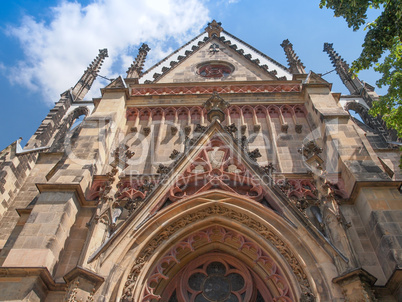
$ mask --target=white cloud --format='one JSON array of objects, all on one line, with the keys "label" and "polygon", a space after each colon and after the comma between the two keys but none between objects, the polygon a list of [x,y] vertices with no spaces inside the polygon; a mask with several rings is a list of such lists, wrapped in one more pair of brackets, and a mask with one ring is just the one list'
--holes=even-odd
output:
[{"label": "white cloud", "polygon": [[[91,61],[95,58],[100,48],[108,48],[109,56],[105,61],[101,74],[110,77],[115,77],[119,74],[125,74],[137,52],[138,48],[142,42],[148,43],[152,49],[148,57],[154,63],[168,54],[172,50],[166,46],[169,39],[182,43],[199,33],[205,23],[209,21],[208,10],[204,4],[203,0],[97,0],[84,7],[80,3],[64,1],[56,7],[52,8],[53,18],[47,23],[41,20],[37,21],[31,16],[25,16],[19,27],[8,27],[8,34],[18,39],[24,52],[25,57],[15,67],[8,67],[11,82],[42,93],[45,101],[50,104],[57,100],[61,93],[75,84]],[[98,89],[95,94],[100,94]]]}]

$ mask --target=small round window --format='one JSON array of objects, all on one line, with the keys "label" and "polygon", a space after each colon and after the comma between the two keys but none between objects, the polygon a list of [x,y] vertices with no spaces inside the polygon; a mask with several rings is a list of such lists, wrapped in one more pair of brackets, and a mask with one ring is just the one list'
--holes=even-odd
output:
[{"label": "small round window", "polygon": [[218,62],[214,61],[216,62],[207,62],[202,64],[197,67],[197,73],[201,76],[207,78],[220,78],[227,77],[233,72],[234,68],[231,64],[224,62]]}]

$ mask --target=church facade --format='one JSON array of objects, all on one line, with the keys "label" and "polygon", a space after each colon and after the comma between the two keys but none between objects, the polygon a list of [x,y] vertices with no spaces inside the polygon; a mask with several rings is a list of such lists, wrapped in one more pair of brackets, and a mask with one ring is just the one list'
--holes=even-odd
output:
[{"label": "church facade", "polygon": [[[402,301],[402,205],[400,159],[395,132],[386,128],[380,117],[374,118],[367,113],[373,101],[378,98],[372,87],[349,74],[347,64],[328,42],[323,46],[350,95],[331,92],[331,85],[315,72],[308,72],[287,39],[282,44],[288,63],[286,67],[224,30],[219,22],[212,21],[202,33],[145,72],[143,66],[150,48],[144,43],[125,77],[120,76],[101,90],[102,97],[90,100],[84,99],[108,54],[106,49],[102,49],[75,86],[64,93],[23,149],[15,142],[0,153],[0,301],[78,301],[165,302],[316,301]],[[82,122],[76,127],[74,122],[81,117]],[[350,116],[351,109],[361,117]]]}]

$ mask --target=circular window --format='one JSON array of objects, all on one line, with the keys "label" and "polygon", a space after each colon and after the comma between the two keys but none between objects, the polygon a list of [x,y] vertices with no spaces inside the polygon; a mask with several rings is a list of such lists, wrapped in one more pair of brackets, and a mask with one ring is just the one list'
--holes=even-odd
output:
[{"label": "circular window", "polygon": [[216,62],[207,62],[202,64],[197,67],[197,71],[198,75],[199,75],[206,78],[220,78],[227,77],[233,72],[234,68],[231,64],[224,62],[218,62],[214,61]]},{"label": "circular window", "polygon": [[233,262],[230,256],[222,256],[213,254],[205,260],[201,262],[192,263],[186,270],[182,278],[180,291],[183,301],[188,301],[183,297],[188,297],[189,301],[200,302],[234,302],[249,301],[252,295],[253,288],[250,274],[247,268],[239,263]]}]

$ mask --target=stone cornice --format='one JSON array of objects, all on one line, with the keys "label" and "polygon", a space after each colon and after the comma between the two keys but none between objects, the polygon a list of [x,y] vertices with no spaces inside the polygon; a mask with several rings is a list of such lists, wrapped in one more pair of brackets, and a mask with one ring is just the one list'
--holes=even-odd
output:
[{"label": "stone cornice", "polygon": [[184,83],[173,83],[168,85],[164,84],[148,84],[134,85],[130,86],[130,93],[131,97],[140,96],[176,95],[200,95],[204,94],[209,95],[215,92],[222,94],[232,94],[243,93],[247,94],[254,93],[272,93],[301,92],[301,83],[298,81],[264,81],[262,82],[245,82],[195,83],[188,84]]},{"label": "stone cornice", "polygon": [[398,188],[402,185],[402,181],[393,181],[391,179],[387,180],[383,180],[363,181],[356,181],[353,188],[349,199],[345,203],[349,204],[353,204],[359,193],[361,189],[361,188],[368,187],[394,188]]},{"label": "stone cornice", "polygon": [[87,201],[84,194],[80,184],[71,184],[49,183],[37,183],[36,186],[38,189],[40,193],[47,192],[74,192],[79,202],[82,207],[92,207],[96,206],[96,201]]},{"label": "stone cornice", "polygon": [[361,268],[359,268],[345,273],[333,279],[332,281],[337,284],[341,284],[345,282],[349,282],[349,280],[357,277],[361,280],[365,282],[366,282],[372,286],[377,280],[377,278],[372,275],[365,270]]},{"label": "stone cornice", "polygon": [[56,283],[53,279],[47,268],[41,267],[0,267],[0,280],[5,281],[10,278],[10,282],[15,282],[12,278],[19,278],[36,276],[40,278],[48,290],[55,291],[65,291],[67,288],[67,284],[63,283]]},{"label": "stone cornice", "polygon": [[69,272],[62,278],[68,283],[72,282],[75,279],[79,277],[89,281],[90,283],[94,284],[95,289],[99,288],[102,283],[104,282],[104,278],[89,270],[79,266],[77,266]]}]

